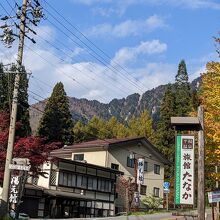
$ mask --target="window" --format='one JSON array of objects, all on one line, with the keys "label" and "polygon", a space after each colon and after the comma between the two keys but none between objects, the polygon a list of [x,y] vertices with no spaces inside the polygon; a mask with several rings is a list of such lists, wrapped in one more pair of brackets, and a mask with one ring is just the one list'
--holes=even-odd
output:
[{"label": "window", "polygon": [[148,162],[145,161],[144,164],[144,171],[147,171],[148,169]]},{"label": "window", "polygon": [[119,165],[117,164],[111,163],[111,168],[117,170],[119,170]]},{"label": "window", "polygon": [[134,159],[130,159],[129,155],[127,158],[127,167],[135,168],[134,167]]},{"label": "window", "polygon": [[84,160],[84,154],[74,154],[74,160],[76,160],[80,161]]},{"label": "window", "polygon": [[60,172],[59,175],[59,185],[71,187],[74,187],[76,183],[76,176],[77,175],[63,172]]},{"label": "window", "polygon": [[99,179],[98,182],[98,190],[103,191],[105,190],[105,180],[101,179]]},{"label": "window", "polygon": [[86,176],[82,176],[82,183],[81,187],[86,188],[87,188],[87,177]]},{"label": "window", "polygon": [[160,165],[154,164],[154,173],[156,174],[160,174]]},{"label": "window", "polygon": [[82,176],[81,175],[77,175],[77,187],[81,187],[82,183]]},{"label": "window", "polygon": [[142,195],[146,195],[147,186],[145,185],[141,185],[140,188],[140,194]]},{"label": "window", "polygon": [[153,189],[153,194],[155,197],[159,197],[159,193],[160,189],[155,187]]},{"label": "window", "polygon": [[93,177],[88,177],[88,189],[93,189]]}]

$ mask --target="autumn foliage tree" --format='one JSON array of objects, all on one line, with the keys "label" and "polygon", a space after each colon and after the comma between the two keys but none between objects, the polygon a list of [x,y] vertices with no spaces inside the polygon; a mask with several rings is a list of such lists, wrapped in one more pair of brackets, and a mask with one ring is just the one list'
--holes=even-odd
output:
[{"label": "autumn foliage tree", "polygon": [[[43,174],[41,171],[40,165],[49,160],[49,155],[51,151],[57,148],[58,148],[59,143],[48,143],[46,139],[38,137],[28,136],[30,137],[26,137],[22,138],[16,137],[16,141],[14,147],[13,153],[13,157],[27,158],[30,159],[31,169],[32,174],[35,176],[39,174]],[[8,138],[9,118],[9,114],[2,112],[0,112],[0,183],[1,185],[3,181],[5,162],[7,147]],[[21,126],[21,123],[17,123],[16,129],[19,130]]]},{"label": "autumn foliage tree", "polygon": [[215,173],[215,166],[220,166],[220,62],[209,62],[207,65],[207,72],[202,75],[202,83],[201,87],[200,96],[201,102],[204,107],[205,111],[204,116],[205,123],[206,147],[206,167],[209,167],[208,174],[215,180],[220,180],[220,173]]},{"label": "autumn foliage tree", "polygon": [[134,193],[136,190],[136,185],[134,181],[135,180],[130,177],[131,178],[125,178],[124,176],[120,176],[117,178],[116,189],[117,194],[118,192],[119,197],[122,201],[124,205],[124,208],[126,212],[130,212],[132,207],[133,197],[134,199]]}]

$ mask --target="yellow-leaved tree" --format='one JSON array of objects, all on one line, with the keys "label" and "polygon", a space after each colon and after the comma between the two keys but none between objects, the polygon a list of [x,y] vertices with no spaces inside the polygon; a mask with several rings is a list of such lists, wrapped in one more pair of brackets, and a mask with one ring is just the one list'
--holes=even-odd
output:
[{"label": "yellow-leaved tree", "polygon": [[206,154],[206,166],[208,166],[208,174],[215,180],[220,180],[220,173],[215,173],[215,165],[220,169],[220,62],[209,62],[206,67],[208,71],[202,75],[202,81],[200,97],[201,102],[204,107],[205,113],[204,112],[205,128]]}]

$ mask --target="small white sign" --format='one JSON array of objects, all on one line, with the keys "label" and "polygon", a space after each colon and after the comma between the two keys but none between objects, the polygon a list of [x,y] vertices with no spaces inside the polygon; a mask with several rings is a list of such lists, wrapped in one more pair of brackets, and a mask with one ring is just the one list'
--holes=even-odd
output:
[{"label": "small white sign", "polygon": [[208,197],[209,203],[211,203],[220,202],[220,191],[214,191],[212,192],[208,192]]},{"label": "small white sign", "polygon": [[140,184],[144,184],[144,159],[143,158],[139,158],[138,161],[138,163],[137,170],[138,168],[137,173],[137,183]]},{"label": "small white sign", "polygon": [[29,166],[14,164],[9,164],[9,169],[15,170],[19,170],[28,171],[30,170],[30,164]]}]

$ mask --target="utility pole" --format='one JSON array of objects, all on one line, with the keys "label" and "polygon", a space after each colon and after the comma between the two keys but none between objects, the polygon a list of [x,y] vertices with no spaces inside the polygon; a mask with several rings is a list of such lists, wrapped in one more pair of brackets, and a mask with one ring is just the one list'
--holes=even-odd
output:
[{"label": "utility pole", "polygon": [[17,118],[18,93],[20,78],[20,72],[22,65],[23,56],[23,52],[25,33],[25,22],[26,18],[27,0],[23,0],[22,11],[20,21],[19,45],[18,47],[17,64],[16,73],[14,87],[11,112],[10,121],[9,133],[6,158],[5,164],[5,168],[3,185],[2,200],[2,205],[1,203],[3,215],[4,214],[6,214],[8,209],[8,195],[10,183],[10,175],[9,164],[10,164],[12,160],[14,143],[15,135],[16,118]]},{"label": "utility pole", "polygon": [[[2,198],[0,212],[0,217],[5,215],[8,210],[8,204],[9,200],[8,195],[9,195],[10,179],[10,172],[9,165],[12,161],[13,154],[13,150],[15,138],[15,130],[17,115],[18,97],[20,77],[22,66],[24,46],[24,41],[26,37],[34,43],[36,42],[31,38],[26,35],[26,28],[34,34],[37,34],[33,30],[26,26],[26,19],[36,26],[37,24],[43,16],[43,14],[41,10],[42,8],[39,3],[38,0],[34,0],[35,5],[33,6],[29,0],[23,0],[22,7],[18,7],[18,11],[15,17],[17,17],[20,19],[20,23],[18,26],[14,21],[16,28],[19,28],[19,35],[13,34],[12,30],[9,26],[5,25],[4,28],[4,35],[1,36],[4,43],[9,45],[8,48],[10,48],[12,43],[14,40],[12,36],[17,36],[19,39],[18,51],[16,67],[16,73],[14,85],[12,104],[10,119],[9,135],[8,140],[7,150],[4,175],[3,186]],[[33,19],[27,18],[27,9],[29,9]],[[6,20],[14,17],[5,16],[4,18],[1,18],[1,20]]]},{"label": "utility pole", "polygon": [[204,168],[205,149],[204,140],[204,110],[203,106],[199,106],[198,111],[198,117],[200,124],[201,127],[198,133],[198,220],[205,220],[205,187]]}]

